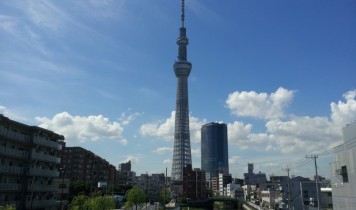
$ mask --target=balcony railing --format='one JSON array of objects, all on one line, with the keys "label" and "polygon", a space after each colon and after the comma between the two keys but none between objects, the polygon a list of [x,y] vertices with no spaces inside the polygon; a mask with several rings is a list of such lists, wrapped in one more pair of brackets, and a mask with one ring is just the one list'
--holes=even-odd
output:
[{"label": "balcony railing", "polygon": [[10,166],[0,165],[0,172],[6,173],[17,174],[22,174],[24,169],[22,167]]},{"label": "balcony railing", "polygon": [[57,177],[59,177],[59,172],[55,170],[44,169],[36,168],[30,168],[30,175],[39,176]]},{"label": "balcony railing", "polygon": [[30,141],[30,136],[20,133],[13,131],[2,126],[0,126],[0,135],[6,136],[6,137],[14,139],[18,141],[24,142],[27,143]]},{"label": "balcony railing", "polygon": [[21,184],[7,183],[3,184],[0,184],[0,191],[17,191],[21,190]]},{"label": "balcony railing", "polygon": [[41,153],[32,152],[32,158],[34,159],[46,161],[57,163],[60,163],[60,158],[53,156]]},{"label": "balcony railing", "polygon": [[56,200],[31,200],[33,201],[29,200],[31,201],[26,201],[26,208],[34,208],[45,207],[54,206],[58,205]]},{"label": "balcony railing", "polygon": [[56,191],[58,190],[58,186],[56,185],[42,185],[30,184],[32,185],[28,185],[28,190],[31,191]]},{"label": "balcony railing", "polygon": [[0,146],[0,154],[2,154],[15,157],[26,158],[28,157],[28,153],[26,151],[22,151],[17,149],[7,148],[3,146]]},{"label": "balcony railing", "polygon": [[37,136],[35,136],[33,140],[33,142],[41,145],[49,147],[60,150],[61,148],[62,150],[62,145],[57,142],[51,141],[50,140],[43,137]]}]

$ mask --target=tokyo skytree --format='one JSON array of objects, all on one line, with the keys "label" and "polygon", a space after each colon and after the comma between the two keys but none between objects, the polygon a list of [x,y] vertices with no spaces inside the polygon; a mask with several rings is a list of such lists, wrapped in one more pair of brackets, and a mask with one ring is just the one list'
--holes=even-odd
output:
[{"label": "tokyo skytree", "polygon": [[182,0],[181,26],[179,30],[179,37],[177,38],[178,52],[178,58],[174,63],[173,67],[177,80],[176,104],[175,121],[174,146],[173,154],[172,173],[171,179],[175,182],[179,182],[183,180],[183,168],[188,164],[192,164],[191,157],[190,135],[189,124],[189,117],[188,94],[188,78],[191,71],[192,65],[187,59],[187,51],[188,39],[186,36],[186,29],[184,26],[184,20],[185,16],[184,11],[184,0]]}]

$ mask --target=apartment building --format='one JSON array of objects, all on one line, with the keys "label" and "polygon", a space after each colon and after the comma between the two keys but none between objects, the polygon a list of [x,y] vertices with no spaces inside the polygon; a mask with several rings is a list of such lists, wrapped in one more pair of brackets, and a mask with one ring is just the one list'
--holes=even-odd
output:
[{"label": "apartment building", "polygon": [[142,189],[145,193],[147,200],[152,201],[159,201],[160,194],[162,191],[164,187],[165,181],[165,176],[162,172],[161,174],[152,174],[151,176],[147,174],[140,174],[142,175],[136,177],[135,179],[135,183],[134,184],[138,187]]},{"label": "apartment building", "polygon": [[61,168],[63,168],[63,174],[65,178],[70,180],[70,182],[79,181],[84,181],[87,183],[91,190],[99,185],[97,184],[103,181],[110,185],[115,184],[116,168],[107,161],[99,156],[88,150],[81,147],[67,147],[64,149],[63,160],[61,164]]},{"label": "apartment building", "polygon": [[11,204],[16,206],[16,209],[58,209],[58,202],[55,198],[54,195],[58,187],[54,184],[54,179],[59,177],[60,161],[60,156],[62,149],[65,145],[63,136],[39,127],[26,125],[8,118],[0,114],[0,207]]},{"label": "apartment building", "polygon": [[193,171],[191,163],[189,164],[183,168],[183,197],[192,199],[193,200],[202,200],[206,199],[207,195],[206,194],[206,186],[205,171],[197,168],[196,167]]}]

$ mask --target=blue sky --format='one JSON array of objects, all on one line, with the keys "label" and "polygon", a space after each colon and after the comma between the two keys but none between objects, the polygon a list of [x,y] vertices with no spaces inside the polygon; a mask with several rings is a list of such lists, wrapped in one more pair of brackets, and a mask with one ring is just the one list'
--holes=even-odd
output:
[{"label": "blue sky", "polygon": [[[163,173],[166,167],[171,171],[176,83],[173,67],[178,48],[176,42],[180,25],[180,1],[154,0],[91,0],[65,1],[43,0],[31,0],[0,1],[0,113],[13,119],[31,125],[38,125],[64,135],[68,146],[81,146],[101,156],[114,165],[131,160],[133,170],[139,173]],[[287,0],[264,1],[260,0],[186,0],[186,24],[189,41],[188,59],[194,64],[189,79],[190,120],[193,167],[200,167],[200,128],[204,123],[218,121],[228,123],[230,171],[234,177],[241,177],[247,170],[247,162],[255,163],[255,170],[269,174],[286,175],[282,168],[291,167],[291,174],[313,177],[314,165],[305,155],[317,154],[342,143],[342,127],[356,118],[356,0],[301,0],[297,1]],[[329,164],[335,157],[331,154],[318,157],[318,173],[329,178]]]}]

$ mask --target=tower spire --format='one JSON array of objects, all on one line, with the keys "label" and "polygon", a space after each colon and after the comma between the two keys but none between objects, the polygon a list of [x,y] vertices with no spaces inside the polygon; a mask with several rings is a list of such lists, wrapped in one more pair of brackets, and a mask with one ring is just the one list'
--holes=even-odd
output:
[{"label": "tower spire", "polygon": [[181,14],[182,12],[181,17],[182,27],[184,27],[185,12],[184,0],[182,0],[181,7]]}]

